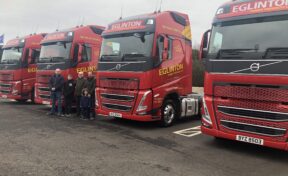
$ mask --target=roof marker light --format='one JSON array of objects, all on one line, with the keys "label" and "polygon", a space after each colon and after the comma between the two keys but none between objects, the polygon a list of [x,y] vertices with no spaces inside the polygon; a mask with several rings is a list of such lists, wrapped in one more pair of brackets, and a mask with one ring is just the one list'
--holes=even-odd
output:
[{"label": "roof marker light", "polygon": [[73,36],[73,32],[69,32],[68,31],[67,36]]},{"label": "roof marker light", "polygon": [[219,8],[216,13],[218,15],[225,13],[224,12],[224,8]]},{"label": "roof marker light", "polygon": [[146,24],[149,25],[153,25],[154,23],[154,19],[148,19]]}]

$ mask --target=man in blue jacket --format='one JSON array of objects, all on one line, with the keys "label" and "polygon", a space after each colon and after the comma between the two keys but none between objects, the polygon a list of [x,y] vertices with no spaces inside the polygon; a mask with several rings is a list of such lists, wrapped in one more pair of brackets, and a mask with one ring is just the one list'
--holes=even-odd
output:
[{"label": "man in blue jacket", "polygon": [[60,69],[56,69],[55,72],[55,74],[50,78],[49,85],[51,92],[52,108],[50,113],[48,114],[51,115],[55,115],[56,111],[56,100],[58,104],[58,111],[57,116],[63,116],[62,111],[62,99],[61,101],[62,96],[62,92],[64,83],[64,79],[62,75],[61,76],[61,71]]}]

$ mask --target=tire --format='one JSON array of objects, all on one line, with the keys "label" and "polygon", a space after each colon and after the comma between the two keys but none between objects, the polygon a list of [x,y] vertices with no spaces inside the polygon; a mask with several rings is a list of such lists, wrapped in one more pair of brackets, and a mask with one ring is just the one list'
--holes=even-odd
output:
[{"label": "tire", "polygon": [[177,117],[177,109],[175,103],[171,100],[165,100],[162,106],[161,111],[161,116],[160,125],[163,127],[168,127],[172,126],[174,122]]}]

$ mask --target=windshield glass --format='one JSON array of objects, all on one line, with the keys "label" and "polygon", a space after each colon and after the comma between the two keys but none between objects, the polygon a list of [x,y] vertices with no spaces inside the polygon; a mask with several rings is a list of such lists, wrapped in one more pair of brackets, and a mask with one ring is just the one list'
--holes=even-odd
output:
[{"label": "windshield glass", "polygon": [[214,58],[218,56],[221,51],[230,51],[230,53],[234,51],[245,53],[250,52],[258,53],[264,54],[272,48],[288,48],[288,36],[286,35],[286,31],[288,28],[288,20],[286,16],[286,19],[279,21],[280,19],[274,20],[276,19],[271,20],[271,18],[261,19],[254,19],[241,22],[229,22],[218,24],[213,27],[209,49],[209,53],[210,57]]},{"label": "windshield glass", "polygon": [[152,53],[152,47],[154,35],[153,33],[133,33],[129,34],[117,35],[106,37],[105,37],[102,44],[101,53],[101,61],[118,60],[116,61],[123,60],[132,60],[130,59],[137,60],[137,58],[139,58],[150,57]]},{"label": "windshield glass", "polygon": [[5,49],[4,49],[3,53],[0,64],[14,64],[19,63],[22,57],[22,54],[23,48],[7,48]]},{"label": "windshield glass", "polygon": [[59,42],[55,43],[51,43],[42,45],[41,50],[39,61],[39,63],[46,63],[61,62],[65,62],[65,60],[69,59],[70,54],[71,44],[70,42]]}]

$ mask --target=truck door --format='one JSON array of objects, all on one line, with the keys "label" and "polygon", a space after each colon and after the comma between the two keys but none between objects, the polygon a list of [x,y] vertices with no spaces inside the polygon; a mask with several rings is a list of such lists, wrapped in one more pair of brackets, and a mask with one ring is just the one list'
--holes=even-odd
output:
[{"label": "truck door", "polygon": [[181,39],[176,38],[172,36],[165,36],[163,42],[163,47],[161,50],[161,44],[159,44],[159,53],[163,53],[160,56],[161,60],[162,58],[162,63],[159,69],[159,75],[161,78],[161,80],[163,80],[167,83],[174,82],[181,77],[182,72],[183,74],[184,65],[185,53],[183,45]]},{"label": "truck door", "polygon": [[77,73],[82,72],[86,72],[93,71],[94,70],[90,67],[92,59],[92,49],[91,45],[87,44],[77,44],[74,49],[74,57],[77,57],[77,64],[76,71]]}]

